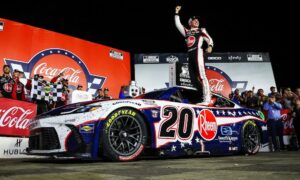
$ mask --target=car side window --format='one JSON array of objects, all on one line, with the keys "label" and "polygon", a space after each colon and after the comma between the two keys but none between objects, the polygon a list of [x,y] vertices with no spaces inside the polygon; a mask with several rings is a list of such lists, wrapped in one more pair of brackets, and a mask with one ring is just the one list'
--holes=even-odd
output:
[{"label": "car side window", "polygon": [[181,104],[182,100],[181,95],[179,92],[180,91],[177,91],[175,92],[171,95],[169,100],[173,102],[180,102]]},{"label": "car side window", "polygon": [[234,103],[233,103],[226,99],[218,96],[214,96],[211,98],[216,98],[216,100],[213,106],[214,107],[234,107]]}]

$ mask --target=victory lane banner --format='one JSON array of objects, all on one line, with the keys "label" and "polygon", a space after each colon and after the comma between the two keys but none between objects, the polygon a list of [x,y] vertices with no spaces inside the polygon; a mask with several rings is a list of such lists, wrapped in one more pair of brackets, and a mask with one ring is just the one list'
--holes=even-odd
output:
[{"label": "victory lane banner", "polygon": [[110,97],[118,97],[121,85],[128,84],[131,78],[130,61],[130,56],[129,52],[83,40],[73,37],[50,31],[16,22],[0,18],[1,25],[0,36],[0,67],[7,63],[11,68],[11,72],[16,69],[23,71],[26,79],[31,79],[36,74],[43,76],[45,81],[49,81],[61,73],[64,74],[63,78],[68,79],[69,85],[69,89],[74,90],[78,85],[82,85],[84,90],[94,95],[99,88],[108,88]]},{"label": "victory lane banner", "polygon": [[[209,54],[205,54],[204,57],[206,74],[210,85],[211,91],[228,97],[229,94],[236,89],[239,89],[241,93],[246,90],[251,90],[253,86],[257,89],[262,88],[265,92],[269,92],[269,88],[276,85],[269,54],[265,52],[217,52]],[[145,54],[134,54],[135,66],[134,64],[135,72],[135,79],[138,84],[146,89],[146,92],[157,89],[174,86],[181,86],[192,87],[187,64],[188,62],[188,58],[186,53],[149,53]]]}]

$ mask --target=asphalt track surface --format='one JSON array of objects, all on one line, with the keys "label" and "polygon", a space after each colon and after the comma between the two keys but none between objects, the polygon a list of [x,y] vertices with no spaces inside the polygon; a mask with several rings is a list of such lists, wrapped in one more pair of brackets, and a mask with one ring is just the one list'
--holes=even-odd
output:
[{"label": "asphalt track surface", "polygon": [[204,180],[213,179],[248,179],[287,180],[300,179],[300,151],[281,151],[283,152],[263,153],[259,153],[254,156],[246,156],[242,155],[232,156],[206,157],[180,158],[146,158],[132,162],[118,163],[98,161],[61,160],[53,159],[0,159],[0,180],[32,180],[37,179],[42,180],[49,179],[53,180],[62,179],[67,180],[88,179],[165,179],[206,179]]}]

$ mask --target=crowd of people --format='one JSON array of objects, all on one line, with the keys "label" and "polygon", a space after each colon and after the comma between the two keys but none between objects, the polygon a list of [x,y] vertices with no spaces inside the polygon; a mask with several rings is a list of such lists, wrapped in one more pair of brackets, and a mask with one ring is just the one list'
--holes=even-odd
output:
[{"label": "crowd of people", "polygon": [[230,94],[229,97],[232,101],[245,107],[255,109],[264,112],[268,121],[267,122],[269,134],[272,140],[272,143],[275,151],[279,151],[288,148],[284,146],[283,137],[284,126],[282,117],[281,110],[284,109],[288,111],[288,115],[292,117],[294,129],[298,144],[296,148],[300,148],[300,88],[295,89],[294,93],[290,88],[279,89],[281,90],[277,93],[275,86],[270,86],[270,92],[266,95],[263,89],[258,89],[256,93],[254,93],[255,87],[252,88],[252,90],[248,90],[241,93],[240,94],[239,89],[235,89],[235,91]]},{"label": "crowd of people", "polygon": [[[37,104],[37,114],[41,114],[50,110],[67,104],[69,99],[69,95],[72,90],[69,88],[69,84],[68,79],[63,78],[64,74],[63,72],[51,79],[50,82],[47,82],[42,75],[35,74],[32,79],[27,79],[24,84],[20,80],[24,75],[22,71],[15,69],[11,75],[11,67],[8,65],[3,65],[3,75],[0,76],[0,98],[6,98],[18,100],[31,102]],[[32,87],[33,89],[32,82],[34,81],[38,81],[42,83],[45,90],[50,83],[54,84],[55,83],[62,83],[62,94],[60,98],[56,101],[49,100],[49,101],[43,98],[39,99],[35,98],[32,94]],[[104,94],[101,87],[97,92],[97,96],[94,97],[94,99],[113,99],[109,94],[109,89],[104,87]],[[83,86],[79,84],[76,88],[76,90],[83,91]]]}]

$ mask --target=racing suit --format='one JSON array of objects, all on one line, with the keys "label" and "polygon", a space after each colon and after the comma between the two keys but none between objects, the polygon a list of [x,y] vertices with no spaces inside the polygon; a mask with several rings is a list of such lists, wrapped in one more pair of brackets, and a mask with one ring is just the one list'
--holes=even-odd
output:
[{"label": "racing suit", "polygon": [[185,38],[188,50],[188,56],[189,62],[188,64],[191,81],[195,87],[200,93],[201,89],[202,89],[203,102],[204,102],[208,104],[210,103],[211,97],[210,89],[208,80],[206,76],[205,69],[203,53],[202,45],[205,40],[208,45],[213,47],[213,41],[211,37],[207,33],[205,28],[194,28],[188,29],[183,26],[180,21],[180,18],[178,14],[175,15],[175,22],[176,26],[179,31]]}]

